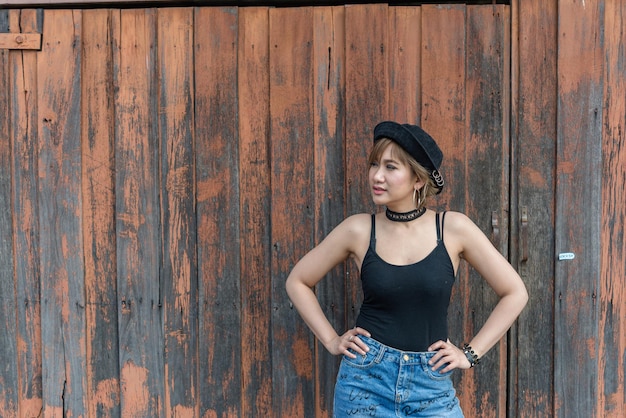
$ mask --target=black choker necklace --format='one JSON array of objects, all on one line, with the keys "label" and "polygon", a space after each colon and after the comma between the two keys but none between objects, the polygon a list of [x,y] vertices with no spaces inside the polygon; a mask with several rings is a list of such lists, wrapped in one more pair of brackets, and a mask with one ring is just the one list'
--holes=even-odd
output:
[{"label": "black choker necklace", "polygon": [[394,212],[387,208],[385,213],[387,218],[392,221],[399,222],[408,222],[417,219],[425,213],[426,209],[424,206],[419,209],[415,209],[411,211],[403,213]]}]

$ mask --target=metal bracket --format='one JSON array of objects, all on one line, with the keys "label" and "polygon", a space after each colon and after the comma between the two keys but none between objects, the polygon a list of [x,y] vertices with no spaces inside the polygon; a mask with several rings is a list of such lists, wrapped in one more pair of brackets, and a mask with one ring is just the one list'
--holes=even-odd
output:
[{"label": "metal bracket", "polygon": [[41,50],[42,42],[42,35],[39,33],[0,33],[0,49],[23,50]]}]

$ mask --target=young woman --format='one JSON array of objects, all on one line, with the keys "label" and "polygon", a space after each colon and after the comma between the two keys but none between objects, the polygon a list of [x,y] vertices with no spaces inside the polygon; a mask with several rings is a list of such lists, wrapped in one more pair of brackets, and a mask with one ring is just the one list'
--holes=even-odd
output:
[{"label": "young woman", "polygon": [[[458,212],[436,213],[424,206],[427,198],[440,192],[444,184],[439,168],[444,157],[433,138],[418,126],[387,121],[376,125],[374,132],[374,145],[369,158],[369,184],[373,203],[386,207],[386,211],[374,215],[359,214],[348,217],[295,265],[286,282],[289,297],[308,326],[331,354],[343,356],[335,387],[334,417],[463,417],[451,379],[453,369],[467,369],[476,365],[481,357],[499,341],[519,315],[528,298],[525,286],[513,268],[469,218]],[[499,301],[483,326],[464,346],[459,347],[448,340],[447,315],[451,291],[461,258],[466,260],[487,282],[499,297]],[[339,335],[326,318],[313,291],[314,286],[335,266],[351,257],[359,268],[364,298],[355,326]]]}]

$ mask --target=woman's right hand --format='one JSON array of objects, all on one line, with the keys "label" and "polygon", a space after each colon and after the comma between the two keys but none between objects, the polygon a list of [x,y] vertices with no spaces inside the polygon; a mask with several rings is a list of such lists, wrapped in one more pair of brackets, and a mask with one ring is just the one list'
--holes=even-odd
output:
[{"label": "woman's right hand", "polygon": [[359,335],[363,335],[367,337],[371,337],[371,334],[366,330],[359,327],[356,327],[345,332],[344,334],[333,339],[327,346],[329,352],[334,355],[345,355],[351,358],[355,358],[357,357],[354,352],[364,355],[369,351],[369,347],[359,338]]}]

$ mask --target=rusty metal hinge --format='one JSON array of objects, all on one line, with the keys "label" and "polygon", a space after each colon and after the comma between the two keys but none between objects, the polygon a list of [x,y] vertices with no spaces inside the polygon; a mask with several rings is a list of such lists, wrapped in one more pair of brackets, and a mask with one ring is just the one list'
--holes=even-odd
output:
[{"label": "rusty metal hinge", "polygon": [[0,49],[29,50],[41,50],[42,41],[42,37],[41,33],[0,33]]}]

